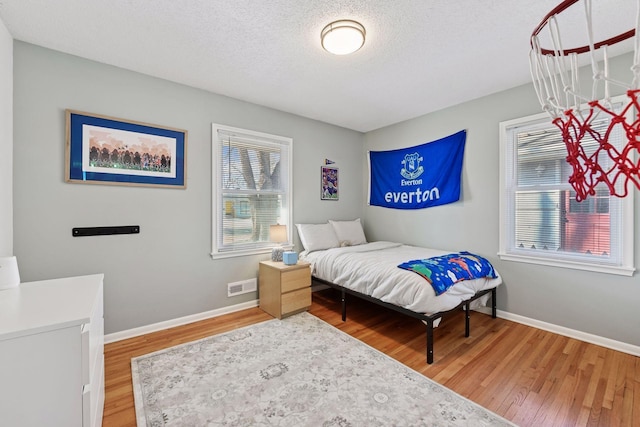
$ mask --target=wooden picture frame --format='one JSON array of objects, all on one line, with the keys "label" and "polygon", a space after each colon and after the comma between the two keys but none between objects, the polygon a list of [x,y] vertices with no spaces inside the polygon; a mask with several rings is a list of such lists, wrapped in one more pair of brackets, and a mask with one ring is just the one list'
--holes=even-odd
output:
[{"label": "wooden picture frame", "polygon": [[157,125],[71,110],[66,110],[65,182],[77,183],[159,187],[186,189],[186,179],[187,131]]},{"label": "wooden picture frame", "polygon": [[321,166],[321,200],[332,200],[336,201],[339,200],[339,190],[338,167]]}]

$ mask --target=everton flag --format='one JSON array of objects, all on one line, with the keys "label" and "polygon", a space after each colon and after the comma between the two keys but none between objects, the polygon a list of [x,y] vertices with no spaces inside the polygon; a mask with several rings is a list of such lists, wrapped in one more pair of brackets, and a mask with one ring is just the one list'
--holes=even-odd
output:
[{"label": "everton flag", "polygon": [[369,151],[370,180],[369,187],[369,205],[378,206],[400,209],[419,209],[456,202],[460,197],[460,187],[464,149],[466,138],[466,130],[457,133],[438,140],[413,147],[388,151]]}]

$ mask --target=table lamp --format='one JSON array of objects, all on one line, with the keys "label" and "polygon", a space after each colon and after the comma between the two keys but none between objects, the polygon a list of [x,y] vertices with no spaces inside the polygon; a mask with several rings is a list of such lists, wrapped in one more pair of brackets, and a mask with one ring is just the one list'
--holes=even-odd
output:
[{"label": "table lamp", "polygon": [[[288,241],[287,229],[286,225],[275,224],[277,225],[270,225],[270,241],[276,243],[283,243]],[[282,257],[284,250],[283,246],[273,247],[271,257],[272,261],[282,261]]]},{"label": "table lamp", "polygon": [[0,290],[3,290],[17,287],[20,283],[20,279],[16,256],[11,257],[0,257]]}]

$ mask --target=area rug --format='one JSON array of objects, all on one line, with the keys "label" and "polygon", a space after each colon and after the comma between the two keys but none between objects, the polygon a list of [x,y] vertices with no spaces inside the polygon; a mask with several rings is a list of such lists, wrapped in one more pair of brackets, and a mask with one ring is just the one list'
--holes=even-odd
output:
[{"label": "area rug", "polygon": [[132,359],[132,375],[137,422],[138,426],[391,426],[512,426],[513,424],[422,375],[308,313],[301,313],[282,320],[275,319],[149,354]]}]

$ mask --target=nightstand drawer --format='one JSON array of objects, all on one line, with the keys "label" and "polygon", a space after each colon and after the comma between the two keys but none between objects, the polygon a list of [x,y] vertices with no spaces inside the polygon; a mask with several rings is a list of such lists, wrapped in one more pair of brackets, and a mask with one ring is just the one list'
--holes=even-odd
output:
[{"label": "nightstand drawer", "polygon": [[306,288],[287,293],[282,295],[282,314],[285,315],[290,313],[308,308],[311,304],[311,287],[306,287]]},{"label": "nightstand drawer", "polygon": [[311,285],[310,267],[300,268],[293,270],[281,272],[281,292],[284,293],[303,288],[312,286]]}]

